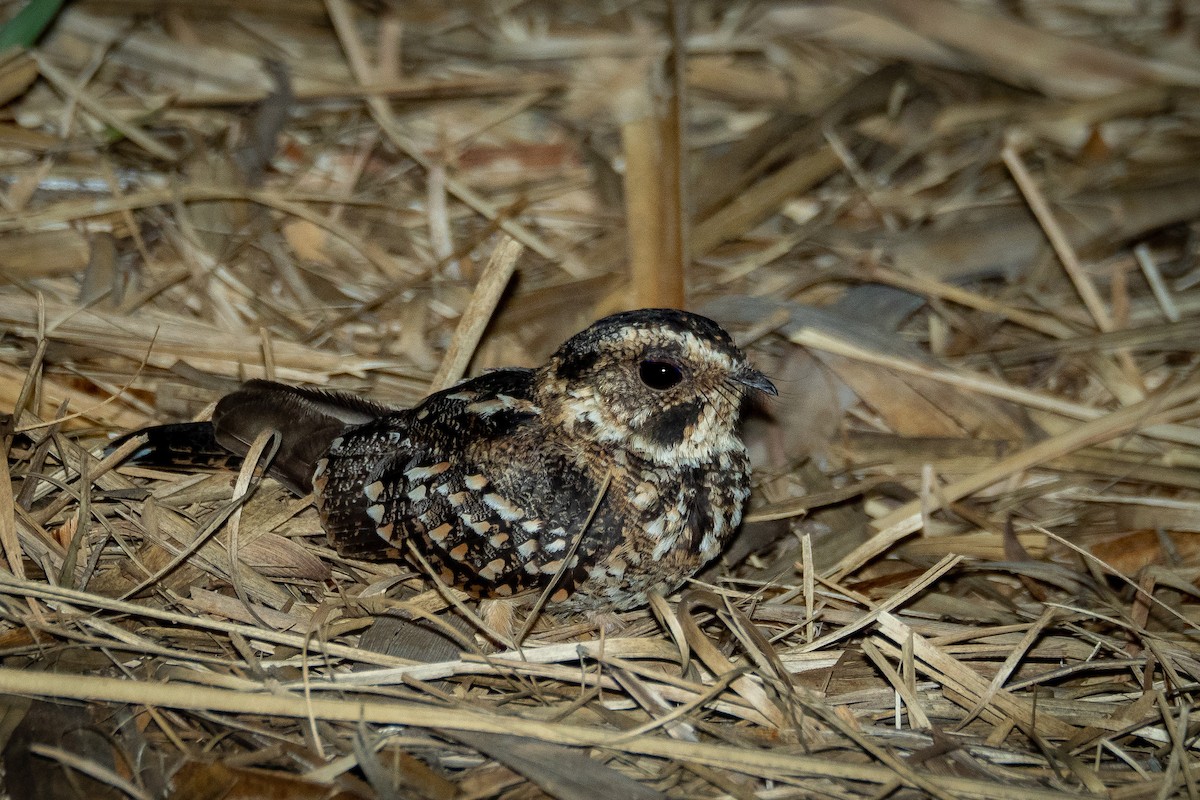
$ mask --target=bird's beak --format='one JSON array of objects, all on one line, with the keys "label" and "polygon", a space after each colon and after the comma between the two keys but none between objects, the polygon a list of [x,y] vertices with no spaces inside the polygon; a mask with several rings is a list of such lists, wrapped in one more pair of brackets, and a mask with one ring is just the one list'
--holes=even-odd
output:
[{"label": "bird's beak", "polygon": [[779,393],[773,383],[761,372],[747,365],[733,375],[733,380],[745,386],[776,397]]}]

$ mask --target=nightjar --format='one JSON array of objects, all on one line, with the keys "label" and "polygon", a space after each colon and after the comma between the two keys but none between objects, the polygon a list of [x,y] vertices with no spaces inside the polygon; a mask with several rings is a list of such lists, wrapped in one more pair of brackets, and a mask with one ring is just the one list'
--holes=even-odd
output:
[{"label": "nightjar", "polygon": [[322,525],[340,555],[368,558],[402,558],[410,541],[447,583],[480,597],[528,597],[530,602],[550,585],[549,607],[564,611],[625,609],[641,605],[651,590],[670,592],[717,555],[739,524],[749,489],[750,466],[738,426],[742,401],[749,392],[777,393],[718,324],[697,314],[665,309],[644,309],[607,316],[569,339],[538,369],[509,368],[491,371],[431,395],[412,409],[396,410],[344,394],[253,380],[218,402],[211,422],[153,428],[142,459],[170,460],[189,447],[183,439],[206,440],[240,455],[263,429],[279,429],[282,440],[270,472],[298,493],[313,491]]}]

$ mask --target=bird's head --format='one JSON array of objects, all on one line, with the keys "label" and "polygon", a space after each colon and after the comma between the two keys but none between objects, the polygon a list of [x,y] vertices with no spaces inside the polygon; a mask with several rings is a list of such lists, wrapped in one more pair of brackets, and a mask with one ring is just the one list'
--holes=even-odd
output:
[{"label": "bird's head", "polygon": [[705,462],[717,453],[743,447],[737,429],[742,402],[749,392],[777,393],[773,384],[753,366],[720,325],[703,316],[671,309],[644,309],[614,314],[598,321],[565,342],[538,373],[537,401],[552,424],[559,425],[568,435],[626,447],[642,457],[658,463],[686,466]]}]

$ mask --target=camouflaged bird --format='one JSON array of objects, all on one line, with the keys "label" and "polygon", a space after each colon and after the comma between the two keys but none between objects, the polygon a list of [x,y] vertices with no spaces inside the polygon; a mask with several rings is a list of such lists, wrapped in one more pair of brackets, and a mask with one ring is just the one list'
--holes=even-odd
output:
[{"label": "camouflaged bird", "polygon": [[209,430],[196,430],[197,423],[153,429],[147,451],[172,449],[153,431],[188,430],[241,454],[263,429],[278,429],[282,438],[271,472],[300,494],[312,490],[323,527],[340,555],[369,558],[401,558],[410,542],[448,583],[478,597],[535,597],[551,585],[550,606],[563,611],[626,609],[643,604],[650,590],[671,591],[717,555],[737,527],[749,489],[750,467],[738,426],[741,403],[749,392],[777,393],[770,381],[753,367],[723,329],[705,317],[677,310],[645,309],[608,316],[566,341],[541,368],[494,370],[431,395],[413,409],[395,410],[346,395],[255,380],[219,401]]}]

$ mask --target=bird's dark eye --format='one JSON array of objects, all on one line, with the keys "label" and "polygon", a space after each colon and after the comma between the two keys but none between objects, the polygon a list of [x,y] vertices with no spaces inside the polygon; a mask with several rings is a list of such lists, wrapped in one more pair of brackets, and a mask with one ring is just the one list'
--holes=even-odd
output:
[{"label": "bird's dark eye", "polygon": [[683,373],[679,367],[669,362],[650,360],[642,361],[639,368],[640,378],[645,385],[655,390],[664,391],[678,384],[683,378]]}]

